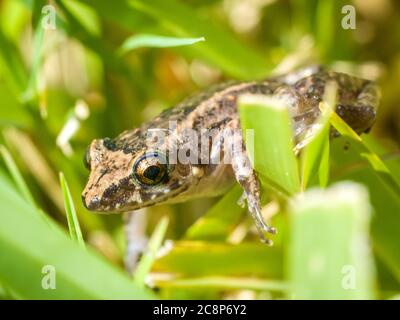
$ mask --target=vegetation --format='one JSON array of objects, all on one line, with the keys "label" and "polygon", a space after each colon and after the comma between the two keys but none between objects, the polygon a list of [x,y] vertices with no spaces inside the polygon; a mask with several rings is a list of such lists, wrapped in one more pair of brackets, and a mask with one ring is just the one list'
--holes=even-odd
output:
[{"label": "vegetation", "polygon": [[[0,126],[1,134],[0,193],[0,297],[4,299],[147,299],[151,298],[200,299],[242,298],[263,299],[294,298],[317,299],[388,299],[400,295],[400,163],[399,159],[400,121],[398,84],[400,80],[400,7],[397,1],[352,1],[356,11],[356,29],[342,28],[344,1],[302,0],[150,0],[53,0],[1,0],[0,5]],[[226,79],[259,79],[312,63],[321,63],[337,70],[376,80],[382,88],[382,100],[376,124],[370,134],[359,137],[334,112],[334,87],[321,105],[320,129],[298,156],[294,154],[288,110],[272,100],[251,96],[241,97],[239,109],[243,128],[255,129],[254,165],[262,181],[265,217],[279,230],[272,248],[260,243],[251,219],[237,203],[242,190],[237,185],[220,199],[195,200],[184,204],[156,206],[146,209],[146,232],[149,237],[148,251],[141,257],[136,273],[131,278],[123,267],[125,244],[121,215],[96,215],[84,209],[80,196],[88,174],[81,161],[87,147],[94,138],[112,137],[149,119],[193,92]],[[330,141],[328,135],[330,126],[335,127],[342,137]],[[54,29],[51,21],[52,7],[56,15]]]}]

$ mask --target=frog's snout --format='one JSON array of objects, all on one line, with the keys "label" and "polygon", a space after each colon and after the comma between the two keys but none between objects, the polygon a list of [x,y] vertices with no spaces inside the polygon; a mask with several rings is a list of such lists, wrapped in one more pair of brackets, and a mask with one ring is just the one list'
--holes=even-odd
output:
[{"label": "frog's snout", "polygon": [[100,198],[98,196],[90,197],[89,198],[88,194],[82,194],[82,200],[83,204],[88,210],[95,211],[100,208],[101,204]]}]

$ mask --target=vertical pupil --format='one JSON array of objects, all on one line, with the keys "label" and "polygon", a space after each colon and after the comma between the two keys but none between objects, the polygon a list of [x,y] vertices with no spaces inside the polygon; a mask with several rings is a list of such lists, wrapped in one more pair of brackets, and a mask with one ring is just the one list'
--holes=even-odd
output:
[{"label": "vertical pupil", "polygon": [[147,178],[152,180],[156,180],[159,175],[161,171],[161,169],[157,166],[154,165],[149,167],[144,171],[143,175]]}]

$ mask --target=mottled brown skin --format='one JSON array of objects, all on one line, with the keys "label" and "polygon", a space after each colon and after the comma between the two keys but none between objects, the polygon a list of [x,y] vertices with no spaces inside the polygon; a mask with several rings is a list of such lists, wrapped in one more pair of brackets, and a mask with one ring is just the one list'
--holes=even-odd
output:
[{"label": "mottled brown skin", "polygon": [[[247,157],[232,155],[232,164],[185,164],[179,163],[168,166],[168,174],[160,184],[149,186],[138,184],[133,177],[132,169],[138,158],[154,148],[145,140],[149,129],[157,128],[165,131],[169,137],[164,146],[167,151],[173,139],[179,139],[178,147],[185,143],[182,133],[186,129],[195,129],[201,136],[201,129],[217,129],[213,137],[218,138],[218,132],[227,128],[240,129],[236,103],[239,95],[246,94],[270,95],[283,99],[290,108],[295,139],[299,141],[320,115],[319,104],[322,100],[327,83],[332,81],[336,83],[338,92],[336,111],[358,134],[368,131],[375,120],[379,97],[378,90],[372,82],[336,72],[327,72],[319,68],[313,67],[283,76],[260,81],[248,82],[230,82],[219,85],[187,99],[175,107],[162,112],[159,116],[138,128],[124,132],[114,139],[99,139],[92,142],[88,150],[87,158],[90,174],[87,185],[82,195],[83,202],[88,209],[101,212],[124,212],[161,203],[181,202],[196,197],[215,196],[225,192],[236,181],[243,187],[249,210],[263,239],[263,232],[275,233],[275,229],[266,225],[261,216],[259,183],[255,172],[250,168],[251,174],[243,174],[244,169],[249,169],[250,164]],[[173,130],[169,129],[169,121],[176,121],[177,126]]]}]

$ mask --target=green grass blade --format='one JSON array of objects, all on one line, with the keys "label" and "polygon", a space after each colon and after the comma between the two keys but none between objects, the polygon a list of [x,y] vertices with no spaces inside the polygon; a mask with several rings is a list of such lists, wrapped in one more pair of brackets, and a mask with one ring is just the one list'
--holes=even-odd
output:
[{"label": "green grass blade", "polygon": [[379,156],[370,149],[367,144],[365,144],[363,140],[352,128],[348,126],[346,122],[342,119],[336,113],[332,113],[330,118],[330,122],[337,130],[340,134],[344,136],[349,138],[355,142],[355,146],[358,150],[361,156],[366,159],[374,171],[385,184],[391,192],[394,192],[399,199],[400,197],[400,183],[394,177],[388,168]]},{"label": "green grass blade", "polygon": [[15,162],[10,153],[4,145],[0,145],[0,151],[7,167],[17,187],[21,194],[31,205],[36,206],[35,202],[22,176]]},{"label": "green grass blade", "polygon": [[139,287],[144,287],[146,283],[146,278],[151,269],[155,259],[157,253],[161,245],[168,227],[168,217],[163,217],[156,227],[149,241],[146,253],[142,257],[140,261],[134,274],[134,281]]},{"label": "green grass blade", "polygon": [[328,184],[329,176],[329,142],[330,126],[329,119],[334,109],[337,89],[336,84],[332,83],[327,85],[323,102],[326,107],[324,109],[319,118],[313,126],[315,129],[308,143],[304,148],[301,153],[300,161],[301,165],[301,182],[302,190],[305,190],[312,175],[318,170],[318,175],[320,187],[324,187]]},{"label": "green grass blade", "polygon": [[229,33],[220,27],[211,20],[198,15],[196,11],[182,1],[172,0],[152,0],[151,2],[146,0],[132,0],[128,2],[135,11],[141,11],[160,21],[165,29],[177,36],[195,38],[203,36],[207,41],[201,44],[185,49],[195,53],[197,57],[202,58],[211,63],[219,67],[227,73],[239,78],[250,79],[264,77],[270,69],[267,60],[254,51],[245,46]]},{"label": "green grass blade", "polygon": [[230,191],[219,201],[204,215],[193,224],[186,232],[185,239],[192,240],[222,241],[226,240],[229,235],[229,232],[239,223],[245,209],[240,207],[237,202],[243,191],[239,185],[237,185]]},{"label": "green grass blade", "polygon": [[42,26],[42,19],[39,19],[35,29],[33,40],[33,53],[32,64],[30,72],[30,77],[28,82],[28,86],[23,94],[24,101],[29,101],[36,97],[38,90],[38,80],[43,58],[43,49],[45,34],[45,30]]},{"label": "green grass blade", "polygon": [[368,242],[370,215],[370,209],[368,193],[364,187],[356,183],[345,182],[333,186],[326,190],[312,189],[294,199],[290,206],[291,234],[288,255],[288,274],[292,289],[293,298],[300,299],[372,299],[374,295],[374,266]]},{"label": "green grass blade", "polygon": [[68,223],[69,231],[71,238],[78,242],[81,247],[85,247],[85,245],[76,212],[75,208],[69,188],[64,176],[61,171],[59,175],[60,177],[60,183],[63,195],[66,214]]},{"label": "green grass blade", "polygon": [[145,34],[139,34],[130,37],[125,40],[120,49],[120,53],[125,53],[131,50],[144,47],[150,47],[163,48],[184,46],[191,45],[200,42],[205,41],[204,37],[194,38],[182,38],[161,36],[157,35]]},{"label": "green grass blade", "polygon": [[178,242],[169,243],[162,256],[158,257],[153,266],[152,272],[159,273],[178,274],[184,277],[217,276],[251,276],[272,279],[282,279],[282,274],[283,266],[281,249],[276,246],[269,248],[260,243],[255,243],[247,242],[233,245],[217,242],[189,241],[176,241]]},{"label": "green grass blade", "polygon": [[318,172],[320,187],[326,186],[329,175],[329,126],[330,128],[329,117],[323,117],[317,122],[319,127],[318,130],[304,149],[301,154],[300,160],[301,166],[301,184],[302,190],[305,190],[312,176],[316,172]]},{"label": "green grass blade", "polygon": [[[153,19],[142,12],[138,10],[132,10],[127,1],[112,2],[108,0],[80,0],[80,2],[92,7],[96,12],[106,20],[117,24],[129,30],[136,32],[141,31],[145,28],[150,28],[157,24]],[[73,2],[76,0],[68,0],[68,2]],[[66,3],[66,0],[62,1]]]},{"label": "green grass blade", "polygon": [[9,85],[15,95],[19,99],[28,82],[28,78],[24,64],[19,53],[18,49],[3,33],[0,28],[0,69],[4,75],[4,79]]},{"label": "green grass blade", "polygon": [[260,175],[261,179],[265,184],[273,187],[287,195],[294,194],[300,190],[300,185],[297,161],[293,151],[293,135],[288,108],[280,101],[269,97],[254,95],[245,95],[239,98],[239,109],[242,128],[245,136],[246,129],[254,130],[254,150],[252,144],[247,143],[248,153],[254,155],[253,166]]},{"label": "green grass blade", "polygon": [[[5,259],[0,259],[0,282],[18,294],[21,298],[28,299],[150,299],[155,297],[151,293],[138,287],[130,281],[130,279],[105,261],[99,256],[90,250],[81,250],[78,244],[70,239],[60,227],[54,223],[49,227],[48,222],[40,218],[35,208],[22,199],[5,179],[0,179],[0,202],[2,206],[2,213],[0,217],[0,253]],[[46,274],[42,273],[44,267],[49,265],[55,268],[55,289],[44,289],[41,284]]]},{"label": "green grass blade", "polygon": [[[391,271],[398,281],[400,281],[400,252],[398,246],[400,242],[400,213],[400,199],[395,193],[390,191],[385,183],[370,167],[368,163],[364,166],[360,168],[346,171],[345,167],[353,167],[353,163],[359,163],[366,162],[362,159],[360,160],[360,155],[358,150],[351,144],[349,149],[344,151],[343,146],[348,141],[342,138],[332,140],[332,164],[334,164],[332,177],[336,181],[345,179],[358,182],[368,187],[372,205],[374,208],[374,214],[371,227],[371,231],[374,251]],[[373,151],[380,154],[390,152],[391,149],[386,149],[381,145],[377,147],[379,141],[370,136],[365,136],[364,139],[368,141],[368,145],[373,147]],[[400,173],[400,163],[397,161],[391,161],[386,164],[392,172]]]},{"label": "green grass blade", "polygon": [[152,279],[152,284],[160,288],[186,288],[188,289],[199,288],[226,290],[249,290],[272,291],[276,291],[280,292],[289,290],[287,284],[281,281],[269,280],[255,278],[229,277],[224,277],[207,277],[174,279],[170,280],[160,279],[161,280]]},{"label": "green grass blade", "polygon": [[316,26],[315,30],[316,34],[316,40],[319,45],[320,55],[327,61],[327,56],[331,55],[332,47],[334,43],[336,27],[335,25],[337,17],[336,12],[340,10],[340,8],[336,1],[318,1],[316,11]]}]

